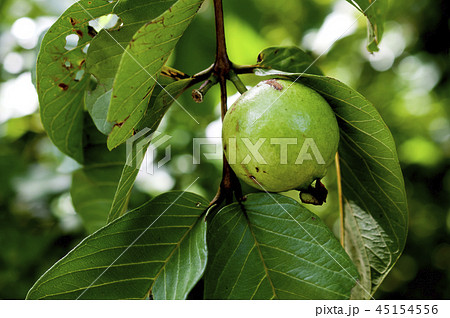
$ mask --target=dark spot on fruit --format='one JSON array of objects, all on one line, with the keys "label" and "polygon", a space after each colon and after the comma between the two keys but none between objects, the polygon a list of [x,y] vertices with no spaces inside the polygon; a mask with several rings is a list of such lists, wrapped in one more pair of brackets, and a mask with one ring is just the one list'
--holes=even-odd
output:
[{"label": "dark spot on fruit", "polygon": [[255,167],[257,173],[258,172],[261,170],[257,167]]},{"label": "dark spot on fruit", "polygon": [[255,184],[260,185],[260,183],[255,179],[257,178],[252,175],[249,176]]},{"label": "dark spot on fruit", "polygon": [[75,30],[75,32],[80,38],[83,37],[83,32],[80,30]]},{"label": "dark spot on fruit", "polygon": [[97,35],[97,31],[91,26],[86,27],[88,28],[88,35],[92,37],[95,37]]},{"label": "dark spot on fruit", "polygon": [[283,86],[276,80],[274,79],[270,79],[272,80],[267,80],[263,82],[271,86],[275,89],[281,91],[283,90]]},{"label": "dark spot on fruit", "polygon": [[57,87],[59,87],[64,91],[66,91],[69,87],[67,84],[61,83],[57,85],[59,86]]}]

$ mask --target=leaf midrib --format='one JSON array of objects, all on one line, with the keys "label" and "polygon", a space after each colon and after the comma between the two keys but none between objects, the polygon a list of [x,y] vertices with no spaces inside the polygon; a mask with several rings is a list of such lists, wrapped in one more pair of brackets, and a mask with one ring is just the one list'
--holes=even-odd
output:
[{"label": "leaf midrib", "polygon": [[253,238],[255,242],[255,245],[262,263],[266,276],[267,277],[272,290],[273,296],[273,298],[279,299],[277,293],[276,294],[276,289],[269,274],[269,270],[266,264],[258,241],[252,227],[251,223],[247,214],[245,211],[243,211],[245,219],[248,225],[248,227]]}]

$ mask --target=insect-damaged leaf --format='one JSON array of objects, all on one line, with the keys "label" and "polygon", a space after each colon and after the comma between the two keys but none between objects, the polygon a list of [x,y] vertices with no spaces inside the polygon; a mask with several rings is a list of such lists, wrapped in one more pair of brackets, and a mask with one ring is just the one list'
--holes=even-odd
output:
[{"label": "insect-damaged leaf", "polygon": [[53,143],[63,152],[80,162],[83,162],[83,146],[82,142],[84,99],[86,89],[90,79],[85,72],[85,63],[86,55],[83,51],[95,35],[94,29],[89,26],[89,21],[107,14],[111,13],[113,7],[117,1],[97,0],[82,0],[71,6],[50,28],[43,39],[37,61],[37,90],[39,98],[41,118],[44,127]]},{"label": "insect-damaged leaf", "polygon": [[162,88],[156,88],[149,103],[148,111],[140,124],[139,128],[142,129],[137,135],[127,141],[127,145],[129,150],[127,154],[127,162],[123,168],[120,180],[118,184],[107,222],[110,222],[122,215],[126,212],[128,202],[134,182],[144,159],[144,156],[152,140],[152,133],[155,132],[167,110],[191,83],[191,79],[186,79],[174,82]]},{"label": "insect-damaged leaf", "polygon": [[156,84],[156,79],[171,53],[203,2],[202,0],[179,0],[168,10],[160,16],[139,29],[133,37],[126,49],[126,53],[122,57],[114,82],[111,102],[107,120],[116,123],[108,139],[108,147],[112,149],[123,143],[131,136],[144,115],[149,100]]},{"label": "insect-damaged leaf", "polygon": [[88,93],[86,97],[86,105],[98,129],[107,136],[113,128],[113,123],[107,121],[107,115],[110,103],[113,83],[123,54],[126,54],[126,48],[136,31],[149,21],[157,17],[170,7],[176,0],[122,0],[114,7],[113,12],[119,19],[120,25],[107,30],[102,29],[92,42],[89,48],[86,60],[86,69],[97,79],[97,86],[95,90]]}]

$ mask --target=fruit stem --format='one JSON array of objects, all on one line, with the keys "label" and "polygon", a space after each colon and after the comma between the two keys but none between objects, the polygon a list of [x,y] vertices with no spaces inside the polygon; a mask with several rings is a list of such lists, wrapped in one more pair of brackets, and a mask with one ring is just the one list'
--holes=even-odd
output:
[{"label": "fruit stem", "polygon": [[211,77],[203,83],[199,89],[194,89],[192,92],[192,97],[196,103],[202,103],[205,95],[218,81],[216,77],[213,76]]},{"label": "fruit stem", "polygon": [[236,88],[239,92],[241,94],[245,93],[247,90],[246,86],[244,84],[237,75],[234,70],[231,70],[229,74],[229,78],[233,83]]}]

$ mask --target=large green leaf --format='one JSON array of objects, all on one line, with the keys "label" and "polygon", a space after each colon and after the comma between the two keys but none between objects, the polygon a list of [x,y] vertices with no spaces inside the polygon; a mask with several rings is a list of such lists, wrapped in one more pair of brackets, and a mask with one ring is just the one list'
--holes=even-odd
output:
[{"label": "large green leaf", "polygon": [[[89,76],[84,75],[86,54],[82,51],[96,34],[89,25],[89,21],[109,13],[117,1],[97,0],[82,0],[70,7],[50,28],[43,39],[37,61],[37,90],[39,97],[41,119],[44,127],[53,143],[63,152],[80,162],[83,162],[83,147],[82,142],[84,99],[85,91],[89,83]],[[70,35],[78,37],[77,45],[71,49],[66,44],[66,38]]]},{"label": "large green leaf", "polygon": [[369,43],[367,47],[370,52],[378,51],[379,50],[378,46],[381,40],[383,34],[384,28],[384,23],[387,10],[388,6],[388,0],[346,0],[354,6],[367,17],[368,21],[368,31]]},{"label": "large green leaf", "polygon": [[112,12],[120,18],[121,25],[107,30],[102,29],[92,42],[89,48],[86,60],[86,65],[87,69],[97,80],[97,87],[93,92],[89,92],[86,99],[87,107],[99,130],[105,134],[109,134],[114,125],[106,120],[112,92],[113,82],[122,56],[125,52],[127,46],[136,32],[140,28],[146,23],[157,17],[170,7],[176,0],[124,0],[117,3]]},{"label": "large green leaf", "polygon": [[133,37],[122,57],[114,82],[111,102],[108,114],[108,120],[116,124],[108,139],[108,146],[111,150],[124,142],[133,135],[135,129],[143,117],[152,92],[156,84],[156,79],[159,75],[163,66],[166,62],[176,45],[198,10],[204,0],[180,0],[163,14],[140,28]]},{"label": "large green leaf", "polygon": [[[347,221],[346,233],[355,232],[351,235],[361,235],[369,262],[372,286],[370,292],[372,296],[380,284],[400,256],[406,242],[408,223],[408,212],[404,182],[402,173],[398,159],[395,143],[390,131],[374,106],[360,94],[341,82],[331,78],[308,76],[300,79],[302,83],[311,87],[321,94],[332,107],[337,117],[340,128],[341,141],[339,147],[341,167],[343,192],[345,199],[352,204],[346,209],[347,213],[346,219],[353,218],[357,227],[350,226],[353,222]],[[364,298],[368,296],[366,291],[355,297]],[[351,254],[356,263],[360,254]],[[364,273],[368,268],[361,268],[359,272]]]},{"label": "large green leaf", "polygon": [[[115,194],[113,203],[108,218],[109,223],[126,212],[128,201],[133,185],[143,161],[145,153],[150,145],[151,139],[151,134],[155,132],[167,110],[173,103],[185,90],[192,83],[192,79],[184,79],[172,83],[162,88],[155,89],[154,93],[151,99],[146,113],[143,120],[140,124],[139,130],[139,134],[128,140],[128,148],[133,150],[127,152],[127,164],[124,166],[120,180]],[[157,90],[160,93],[155,97]]]},{"label": "large green leaf", "polygon": [[[144,299],[151,291],[160,298],[184,298],[201,276],[206,263],[206,224],[201,216],[209,202],[197,195],[184,192],[171,192],[156,197],[143,206],[127,214],[99,230],[85,239],[43,275],[28,292],[27,299]],[[189,264],[189,269],[178,267],[178,264]],[[175,280],[179,283],[175,286],[168,285]]]},{"label": "large green leaf", "polygon": [[323,75],[320,69],[314,65],[314,61],[306,52],[295,46],[290,46],[288,47],[270,47],[265,49],[259,53],[257,61],[259,67],[266,69],[272,69],[295,73],[306,73],[319,75]]},{"label": "large green leaf", "polygon": [[[374,106],[360,94],[340,81],[327,77],[304,74],[293,74],[278,72],[279,76],[286,76],[312,88],[324,97],[335,112],[340,129],[340,143],[338,151],[340,156],[343,192],[346,203],[346,221],[347,251],[357,265],[365,286],[371,288],[359,289],[353,293],[352,298],[367,298],[373,295],[383,280],[392,268],[401,254],[406,242],[408,223],[408,212],[404,182],[397,154],[394,140],[389,129]],[[258,75],[276,74],[276,70],[267,72],[258,70]],[[359,250],[363,246],[363,251]]]},{"label": "large green leaf", "polygon": [[80,169],[74,172],[72,176],[71,196],[75,210],[80,216],[87,231],[91,233],[97,230],[105,225],[107,220],[108,216],[125,161],[125,147],[119,147],[110,152],[106,145],[106,137],[97,130],[89,116],[85,114],[86,120],[84,126],[85,147],[84,149],[85,165]]},{"label": "large green leaf", "polygon": [[245,212],[238,203],[224,207],[213,219],[209,226],[208,239],[209,260],[205,276],[205,297],[209,299],[348,299],[352,288],[357,281],[357,270],[333,234],[319,218],[294,200],[278,194],[269,194],[259,193],[249,195],[243,204]]}]

